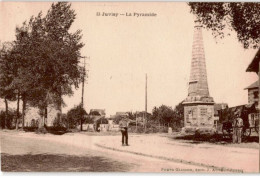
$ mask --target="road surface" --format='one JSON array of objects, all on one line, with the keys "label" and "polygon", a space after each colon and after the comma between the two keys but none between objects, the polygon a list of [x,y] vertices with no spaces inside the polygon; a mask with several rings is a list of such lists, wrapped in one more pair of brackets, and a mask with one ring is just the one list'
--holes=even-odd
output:
[{"label": "road surface", "polygon": [[164,160],[132,154],[99,148],[90,142],[82,147],[61,142],[57,142],[61,136],[57,136],[51,135],[47,136],[34,134],[30,135],[21,135],[17,132],[1,132],[1,170],[4,172],[183,172],[207,172],[209,168],[198,166],[190,165]]}]

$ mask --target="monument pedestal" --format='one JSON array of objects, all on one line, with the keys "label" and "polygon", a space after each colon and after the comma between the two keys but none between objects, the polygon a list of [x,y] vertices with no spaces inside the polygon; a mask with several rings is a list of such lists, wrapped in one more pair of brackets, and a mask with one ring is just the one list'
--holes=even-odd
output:
[{"label": "monument pedestal", "polygon": [[190,101],[191,98],[188,97],[183,103],[184,107],[184,126],[185,126],[182,130],[186,132],[187,133],[191,132],[192,133],[199,130],[203,133],[211,133],[215,130],[214,127],[214,102],[212,98],[210,97],[205,98],[199,101],[199,100],[194,101]]}]

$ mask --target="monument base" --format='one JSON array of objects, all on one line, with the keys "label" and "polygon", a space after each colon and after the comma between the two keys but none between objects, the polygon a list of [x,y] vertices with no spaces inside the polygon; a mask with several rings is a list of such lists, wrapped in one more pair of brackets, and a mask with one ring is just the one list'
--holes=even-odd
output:
[{"label": "monument base", "polygon": [[184,135],[193,135],[197,134],[202,135],[212,135],[216,133],[217,131],[215,127],[213,126],[200,126],[196,127],[192,126],[186,126],[188,127],[183,127],[181,131],[181,134]]}]

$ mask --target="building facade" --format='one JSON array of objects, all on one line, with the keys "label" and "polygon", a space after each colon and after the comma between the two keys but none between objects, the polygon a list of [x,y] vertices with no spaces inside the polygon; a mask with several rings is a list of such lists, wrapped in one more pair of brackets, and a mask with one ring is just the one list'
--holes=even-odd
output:
[{"label": "building facade", "polygon": [[[58,113],[60,113],[60,111],[56,109],[53,105],[49,105],[47,108],[47,119],[46,117],[45,121],[41,120],[44,118],[40,115],[40,112],[38,108],[34,107],[32,107],[28,106],[25,111],[24,123],[26,127],[38,127],[39,125],[39,123],[44,122],[45,124],[45,125],[49,127],[53,126],[54,123],[56,118],[57,118]],[[41,126],[43,126],[42,124]]]},{"label": "building facade", "polygon": [[246,88],[244,89],[248,90],[248,104],[255,104],[255,106],[258,106],[259,102],[259,98],[258,94],[259,96],[258,92],[259,94],[258,90],[259,91],[258,87],[259,85],[257,80],[256,82],[255,82]]}]

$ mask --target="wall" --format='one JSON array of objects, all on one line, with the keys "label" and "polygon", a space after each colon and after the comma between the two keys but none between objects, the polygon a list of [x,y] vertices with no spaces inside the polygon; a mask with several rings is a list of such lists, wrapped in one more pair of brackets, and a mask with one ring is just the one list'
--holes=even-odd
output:
[{"label": "wall", "polygon": [[257,103],[258,106],[258,98],[259,100],[258,95],[258,88],[251,88],[253,89],[248,89],[248,103],[251,104]]},{"label": "wall", "polygon": [[[32,123],[32,119],[40,121],[41,117],[39,114],[39,109],[34,107],[27,107],[26,111],[25,112],[25,125],[26,127],[30,127]],[[57,115],[58,111],[59,110],[57,110],[52,106],[50,106],[46,109],[48,110],[47,112],[48,114],[47,118],[48,116],[46,123],[47,126],[53,126],[53,123]]]}]

